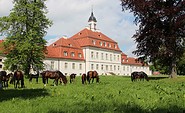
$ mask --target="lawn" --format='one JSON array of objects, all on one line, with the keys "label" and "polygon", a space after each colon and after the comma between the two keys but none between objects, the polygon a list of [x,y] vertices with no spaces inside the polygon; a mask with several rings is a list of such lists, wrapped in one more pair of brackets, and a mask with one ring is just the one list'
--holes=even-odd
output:
[{"label": "lawn", "polygon": [[100,83],[96,83],[83,85],[81,83],[81,78],[79,77],[76,78],[75,83],[65,85],[53,86],[51,79],[45,88],[43,84],[41,78],[39,78],[39,82],[37,85],[34,78],[32,83],[28,83],[28,79],[25,79],[25,84],[26,88],[22,89],[14,89],[11,84],[8,89],[0,90],[0,113],[185,113],[185,77],[179,77],[175,79],[171,79],[163,77],[158,78],[156,77],[152,77],[149,82],[143,81],[131,82],[130,77],[116,76],[100,76]]}]

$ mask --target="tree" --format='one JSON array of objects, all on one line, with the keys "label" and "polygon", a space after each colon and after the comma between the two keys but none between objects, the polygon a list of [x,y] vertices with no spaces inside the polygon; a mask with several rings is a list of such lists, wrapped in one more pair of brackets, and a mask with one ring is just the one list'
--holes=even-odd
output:
[{"label": "tree", "polygon": [[168,77],[175,78],[177,73],[176,68],[176,64],[180,57],[181,58],[184,52],[185,42],[185,1],[183,0],[121,0],[121,3],[123,11],[125,10],[129,10],[134,13],[135,19],[135,23],[140,25],[139,26],[139,30],[137,30],[136,34],[133,35],[137,44],[137,47],[135,51],[133,51],[134,54],[141,57],[149,58],[151,62],[158,60],[162,61],[163,65],[168,66],[169,66],[170,70],[170,76]]},{"label": "tree", "polygon": [[43,68],[43,60],[45,56],[45,49],[46,41],[43,37],[47,34],[46,30],[52,25],[52,22],[47,18],[45,14],[47,13],[46,7],[44,3],[47,0],[14,0],[13,3],[14,3],[14,7],[9,15],[10,16],[1,17],[0,20],[0,32],[6,35],[6,38],[3,43],[3,53],[5,53],[6,57],[6,59],[4,63],[6,69],[13,71],[16,70],[22,70],[24,71],[27,76],[30,72],[30,68],[34,68],[41,69]]}]

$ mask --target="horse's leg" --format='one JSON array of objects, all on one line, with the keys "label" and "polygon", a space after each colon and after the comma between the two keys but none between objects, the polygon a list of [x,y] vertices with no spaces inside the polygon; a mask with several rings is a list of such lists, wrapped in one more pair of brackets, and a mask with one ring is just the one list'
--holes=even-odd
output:
[{"label": "horse's leg", "polygon": [[32,77],[30,77],[29,82],[32,82]]},{"label": "horse's leg", "polygon": [[36,77],[36,82],[38,85],[38,77]]},{"label": "horse's leg", "polygon": [[94,82],[94,78],[92,78],[92,84]]},{"label": "horse's leg", "polygon": [[24,79],[21,79],[21,88],[24,88]]}]

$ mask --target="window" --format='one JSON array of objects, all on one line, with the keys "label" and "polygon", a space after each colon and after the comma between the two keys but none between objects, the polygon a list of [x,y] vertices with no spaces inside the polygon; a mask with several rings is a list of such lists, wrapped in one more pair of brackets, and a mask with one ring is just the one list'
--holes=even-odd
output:
[{"label": "window", "polygon": [[106,65],[106,70],[108,70],[108,65]]},{"label": "window", "polygon": [[0,62],[2,62],[2,59],[0,59]]},{"label": "window", "polygon": [[102,61],[104,58],[103,57],[103,53],[101,53],[101,57]]},{"label": "window", "polygon": [[120,70],[120,67],[118,65],[118,70]]},{"label": "window", "polygon": [[114,55],[114,62],[116,59],[116,55]]},{"label": "window", "polygon": [[100,42],[100,46],[102,46],[102,42]]},{"label": "window", "polygon": [[110,54],[110,61],[112,61],[112,54]]},{"label": "window", "polygon": [[72,69],[75,69],[75,63],[72,63]]},{"label": "window", "polygon": [[82,64],[79,64],[79,70],[82,70]]},{"label": "window", "polygon": [[104,44],[105,48],[107,45],[105,41]]},{"label": "window", "polygon": [[101,70],[103,70],[103,65],[101,65]]},{"label": "window", "polygon": [[111,48],[111,44],[107,45],[110,47],[108,48]]},{"label": "window", "polygon": [[112,65],[110,65],[110,69],[112,72]]},{"label": "window", "polygon": [[125,66],[123,66],[123,71],[125,71]]},{"label": "window", "polygon": [[91,64],[91,70],[94,70],[94,64]]},{"label": "window", "polygon": [[75,53],[73,52],[71,52],[71,57],[74,57],[75,55]]},{"label": "window", "polygon": [[97,44],[96,43],[96,41],[94,40],[92,40],[93,45]]},{"label": "window", "polygon": [[108,54],[106,54],[106,60],[108,60]]},{"label": "window", "polygon": [[68,55],[67,51],[64,51],[64,56],[67,56]]},{"label": "window", "polygon": [[116,71],[116,65],[114,65],[114,71]]},{"label": "window", "polygon": [[78,57],[81,58],[82,58],[82,54],[80,53],[78,53]]},{"label": "window", "polygon": [[119,55],[117,55],[117,59],[119,62]]},{"label": "window", "polygon": [[96,53],[96,58],[97,60],[99,55],[97,51]]},{"label": "window", "polygon": [[55,69],[54,68],[54,61],[51,61],[51,70]]},{"label": "window", "polygon": [[93,60],[94,56],[94,52],[91,52],[91,57]]},{"label": "window", "polygon": [[96,70],[100,69],[99,68],[99,65],[97,63],[96,65]]},{"label": "window", "polygon": [[68,67],[68,63],[65,63],[65,69],[69,68]]},{"label": "window", "polygon": [[2,65],[0,65],[0,68],[2,68]]}]

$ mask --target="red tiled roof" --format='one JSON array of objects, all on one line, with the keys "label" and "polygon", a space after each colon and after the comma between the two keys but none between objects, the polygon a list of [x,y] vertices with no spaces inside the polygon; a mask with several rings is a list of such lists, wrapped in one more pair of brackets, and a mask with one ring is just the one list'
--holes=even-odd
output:
[{"label": "red tiled roof", "polygon": [[117,42],[116,42],[100,32],[90,30],[86,28],[76,34],[69,39],[72,39],[78,42],[81,47],[85,47],[88,46],[95,47],[99,48],[113,50],[122,52],[120,51],[122,50],[120,50],[118,45]]},{"label": "red tiled roof", "polygon": [[136,58],[131,57],[127,57],[127,55],[123,53],[122,54],[122,61],[121,62],[122,64],[135,65],[143,66],[143,62],[142,64],[141,61],[140,61]]},{"label": "red tiled roof", "polygon": [[84,60],[83,50],[80,47],[77,43],[70,39],[61,38],[49,46],[47,48],[47,53],[46,57],[51,58],[62,58],[67,59],[80,60]]}]

